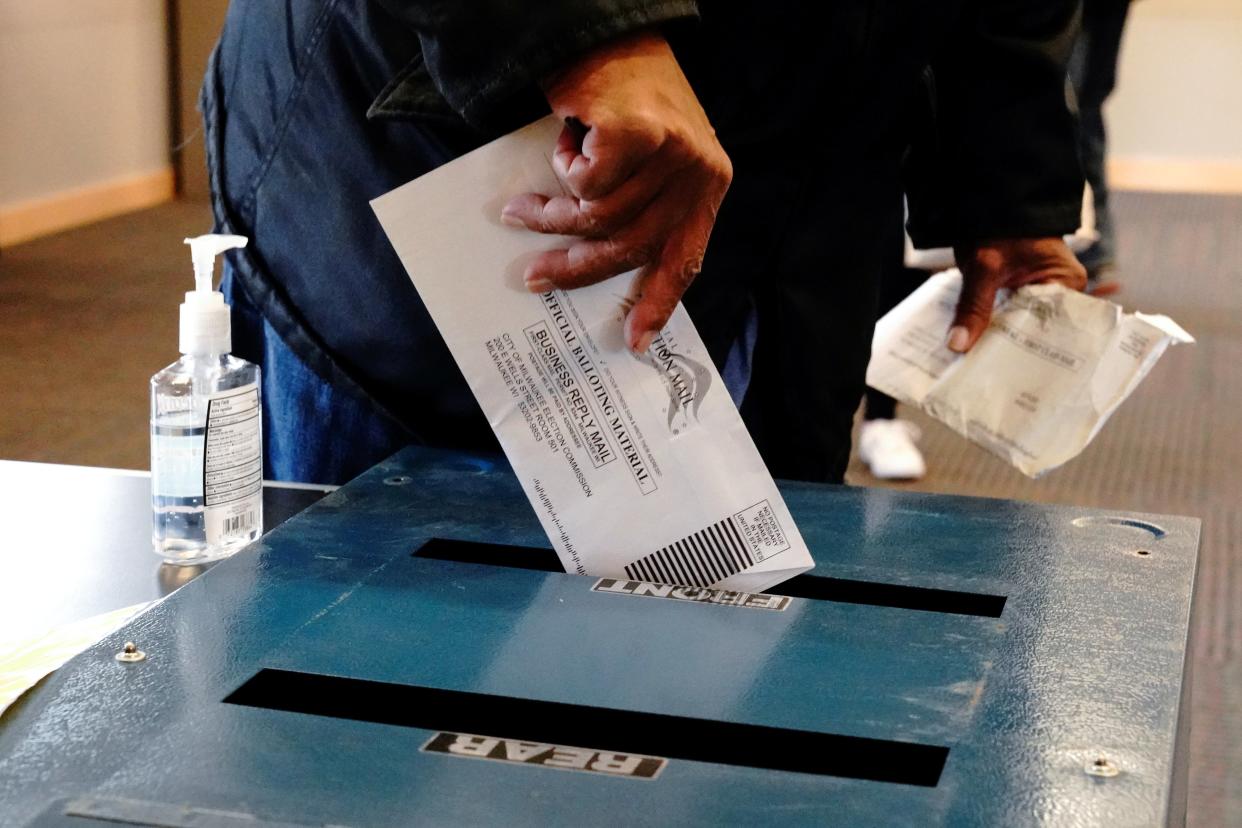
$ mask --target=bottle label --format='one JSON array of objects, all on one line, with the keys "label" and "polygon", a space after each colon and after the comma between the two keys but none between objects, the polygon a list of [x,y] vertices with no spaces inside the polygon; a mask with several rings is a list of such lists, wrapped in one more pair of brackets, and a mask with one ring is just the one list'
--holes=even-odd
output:
[{"label": "bottle label", "polygon": [[261,517],[262,475],[261,423],[258,385],[253,383],[214,396],[209,400],[204,441],[203,484],[206,540],[209,545],[248,535],[257,528]]}]

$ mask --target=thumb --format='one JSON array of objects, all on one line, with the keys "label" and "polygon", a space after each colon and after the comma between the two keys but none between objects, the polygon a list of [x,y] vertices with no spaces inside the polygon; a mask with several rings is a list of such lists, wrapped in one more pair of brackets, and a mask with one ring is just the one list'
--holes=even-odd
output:
[{"label": "thumb", "polygon": [[963,283],[952,326],[948,334],[947,346],[950,350],[959,353],[965,353],[971,349],[989,325],[998,288],[997,281],[974,269],[963,271]]}]

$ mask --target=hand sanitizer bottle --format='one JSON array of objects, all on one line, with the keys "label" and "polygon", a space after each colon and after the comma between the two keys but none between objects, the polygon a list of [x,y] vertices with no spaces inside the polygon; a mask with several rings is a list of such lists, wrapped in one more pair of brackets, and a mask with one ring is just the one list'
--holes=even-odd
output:
[{"label": "hand sanitizer bottle", "polygon": [[247,237],[214,234],[184,240],[191,248],[196,284],[180,307],[180,350],[183,357],[151,378],[151,460],[154,551],[169,564],[195,565],[228,556],[259,536],[262,528],[262,456],[260,376],[259,367],[231,355],[230,315],[222,294],[211,289],[215,257],[227,249],[246,246]]}]

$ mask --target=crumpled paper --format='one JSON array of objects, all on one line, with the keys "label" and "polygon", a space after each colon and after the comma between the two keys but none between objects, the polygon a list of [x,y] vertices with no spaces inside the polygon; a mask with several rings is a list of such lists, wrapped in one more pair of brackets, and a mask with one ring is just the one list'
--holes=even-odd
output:
[{"label": "crumpled paper", "polygon": [[867,381],[871,387],[918,408],[1034,478],[1073,459],[1091,442],[1114,412],[1141,382],[1170,344],[1194,342],[1190,334],[1166,316],[1124,312],[1120,306],[1055,284],[1032,285],[999,295],[990,326],[969,353],[960,356],[945,347],[961,285],[961,273],[954,268],[935,275],[877,323]]}]

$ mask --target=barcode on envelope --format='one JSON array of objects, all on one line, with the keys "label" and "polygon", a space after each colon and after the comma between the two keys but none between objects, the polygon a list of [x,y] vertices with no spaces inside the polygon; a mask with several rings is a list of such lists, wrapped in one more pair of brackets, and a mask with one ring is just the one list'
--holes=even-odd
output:
[{"label": "barcode on envelope", "polygon": [[631,563],[625,567],[625,572],[631,579],[657,583],[707,587],[754,565],[755,561],[741,535],[732,516],[690,535]]}]

